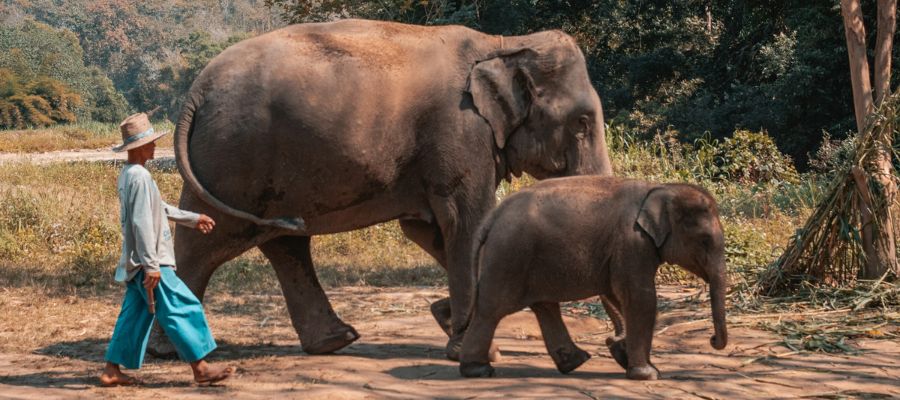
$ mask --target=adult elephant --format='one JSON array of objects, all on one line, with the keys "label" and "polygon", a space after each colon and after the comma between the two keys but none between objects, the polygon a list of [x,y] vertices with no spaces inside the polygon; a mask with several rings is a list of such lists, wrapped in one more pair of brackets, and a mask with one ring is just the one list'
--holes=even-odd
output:
[{"label": "adult elephant", "polygon": [[218,266],[257,245],[274,266],[304,351],[313,354],[333,352],[358,339],[358,333],[335,314],[316,277],[310,254],[310,236],[348,231],[399,218],[402,231],[448,270],[450,300],[438,302],[432,312],[452,339],[447,354],[454,357],[467,317],[475,279],[469,257],[473,233],[481,219],[495,204],[495,191],[502,179],[526,172],[538,178],[583,174],[610,174],[600,99],[589,81],[584,57],[572,37],[556,30],[515,37],[490,36],[459,26],[428,27],[362,20],[344,20],[336,22],[294,25],[234,44],[212,60],[193,83],[175,133],[176,161],[184,180],[180,208],[206,213],[219,222],[209,236],[178,227],[175,243],[179,276],[201,300],[210,277]]}]

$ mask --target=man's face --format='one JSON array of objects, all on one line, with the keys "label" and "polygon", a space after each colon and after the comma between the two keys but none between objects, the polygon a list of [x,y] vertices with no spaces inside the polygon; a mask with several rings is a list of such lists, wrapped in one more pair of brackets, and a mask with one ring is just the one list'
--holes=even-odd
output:
[{"label": "man's face", "polygon": [[142,154],[143,156],[146,160],[150,160],[154,159],[155,148],[155,146],[156,148],[155,141],[149,143],[142,146],[141,147]]}]

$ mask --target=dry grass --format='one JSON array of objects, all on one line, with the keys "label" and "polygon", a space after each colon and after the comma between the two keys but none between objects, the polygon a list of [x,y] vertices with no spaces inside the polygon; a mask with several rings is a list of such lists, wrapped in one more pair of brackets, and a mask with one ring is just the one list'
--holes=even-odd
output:
[{"label": "dry grass", "polygon": [[[31,153],[78,149],[88,149],[109,148],[121,142],[121,138],[117,124],[109,123],[84,122],[73,124],[56,126],[51,128],[20,130],[6,130],[0,131],[0,153]],[[173,134],[168,134],[157,141],[158,146],[165,147],[172,147]],[[173,131],[173,124],[167,121],[155,124],[155,129]]]},{"label": "dry grass", "polygon": [[[85,290],[103,290],[113,287],[111,275],[119,254],[118,202],[114,184],[120,168],[120,163],[61,163],[42,165],[15,163],[0,167],[0,278],[6,285],[57,288],[64,290],[75,287]],[[395,221],[357,231],[314,237],[313,254],[320,279],[325,286],[355,285],[392,286],[429,286],[446,284],[445,272],[431,258],[403,235]],[[267,261],[259,251],[253,250],[227,264],[214,275],[212,286],[234,291],[278,290],[277,280]],[[159,169],[150,167],[165,199],[177,203],[181,185],[180,175],[170,168]]]},{"label": "dry grass", "polygon": [[782,345],[796,352],[806,351],[836,353],[843,352],[857,352],[851,341],[862,338],[897,341],[900,336],[900,285],[882,280],[872,281],[859,280],[853,287],[831,287],[804,283],[790,295],[778,297],[767,297],[733,296],[733,307],[736,312],[729,321],[731,326],[745,326],[771,331],[783,337]]}]

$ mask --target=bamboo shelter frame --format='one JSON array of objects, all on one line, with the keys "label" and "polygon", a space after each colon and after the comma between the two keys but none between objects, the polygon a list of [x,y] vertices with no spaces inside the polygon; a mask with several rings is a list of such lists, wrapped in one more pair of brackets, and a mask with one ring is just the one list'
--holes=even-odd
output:
[{"label": "bamboo shelter frame", "polygon": [[[793,237],[785,251],[762,275],[756,285],[757,293],[771,295],[795,286],[802,281],[813,281],[833,286],[855,282],[867,259],[862,243],[863,214],[867,212],[876,231],[884,229],[890,224],[896,224],[895,218],[897,202],[888,205],[880,194],[883,190],[878,170],[874,164],[877,156],[886,152],[897,160],[899,150],[890,146],[898,138],[896,128],[899,122],[900,90],[887,97],[870,116],[864,132],[857,137],[857,144],[850,161],[838,171],[826,198]],[[897,265],[889,267],[886,275],[897,275]],[[900,181],[895,170],[889,178],[895,184]],[[881,235],[875,235],[880,240],[887,240]]]}]

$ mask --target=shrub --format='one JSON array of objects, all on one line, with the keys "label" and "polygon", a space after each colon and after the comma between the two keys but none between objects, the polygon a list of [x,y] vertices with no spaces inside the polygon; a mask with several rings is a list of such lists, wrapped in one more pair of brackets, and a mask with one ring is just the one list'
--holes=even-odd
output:
[{"label": "shrub", "polygon": [[108,283],[113,275],[112,268],[116,264],[119,239],[119,232],[98,218],[92,217],[78,224],[78,231],[74,238],[74,244],[69,262],[69,267],[70,282],[78,286],[89,286]]},{"label": "shrub", "polygon": [[842,140],[831,139],[830,135],[826,132],[823,137],[822,142],[819,148],[809,160],[810,169],[819,173],[828,173],[839,170],[851,161],[851,157],[856,147],[856,135],[851,135]]},{"label": "shrub", "polygon": [[797,182],[799,177],[790,157],[785,155],[780,152],[771,137],[764,132],[753,132],[745,130],[737,130],[732,137],[724,139],[720,145],[716,156],[720,177],[733,181],[751,183],[762,183],[776,181]]}]

